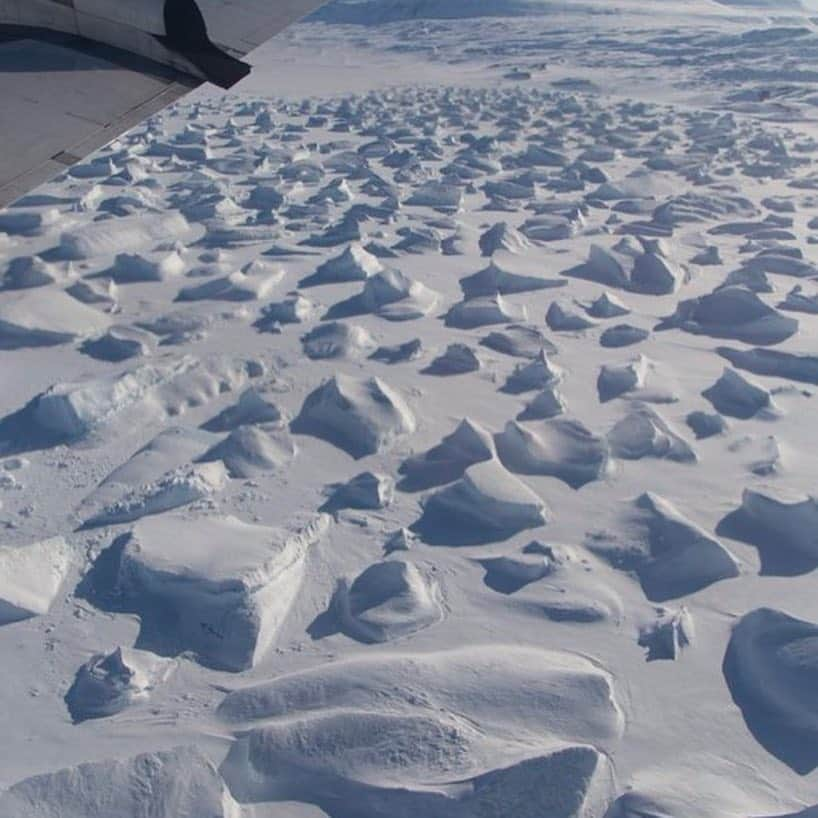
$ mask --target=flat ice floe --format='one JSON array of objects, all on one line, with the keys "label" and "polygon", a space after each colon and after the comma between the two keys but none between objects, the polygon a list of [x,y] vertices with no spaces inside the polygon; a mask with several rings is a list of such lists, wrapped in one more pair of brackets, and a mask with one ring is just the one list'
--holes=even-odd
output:
[{"label": "flat ice floe", "polygon": [[450,345],[423,370],[423,374],[442,376],[464,375],[482,369],[482,361],[473,349],[465,344],[456,343]]},{"label": "flat ice floe", "polygon": [[10,212],[4,211],[0,216],[0,230],[4,235],[13,236],[36,236],[41,234],[58,223],[61,217],[59,209],[55,208],[49,208],[43,211],[29,210],[17,212]]},{"label": "flat ice floe", "polygon": [[174,346],[204,340],[213,321],[211,316],[193,313],[189,310],[183,309],[169,312],[152,317],[141,319],[137,322],[137,326],[152,333],[160,338],[160,346]]},{"label": "flat ice floe", "polygon": [[556,417],[565,413],[567,408],[562,396],[558,390],[556,384],[550,384],[528,401],[523,410],[517,415],[516,420],[521,421],[546,420]]},{"label": "flat ice floe", "polygon": [[166,428],[153,438],[105,477],[82,502],[77,513],[83,519],[91,518],[107,507],[114,505],[125,495],[147,485],[158,483],[164,476],[186,467],[217,441],[219,437],[189,426],[179,425]]},{"label": "flat ice floe", "polygon": [[446,212],[456,212],[461,209],[463,202],[463,190],[459,186],[443,183],[430,182],[419,186],[406,201],[405,204],[411,206],[427,207]]},{"label": "flat ice floe", "polygon": [[281,325],[305,323],[313,317],[317,311],[317,305],[297,291],[286,296],[283,300],[270,303],[262,308],[261,317],[253,324],[260,332],[281,332]]},{"label": "flat ice floe", "polygon": [[640,343],[646,340],[650,337],[650,332],[645,329],[626,324],[619,324],[608,328],[603,331],[600,336],[600,346],[607,348],[618,348],[630,346]]},{"label": "flat ice floe", "polygon": [[523,253],[530,248],[531,244],[526,237],[512,226],[505,222],[498,222],[480,236],[479,246],[483,256],[490,257],[501,251],[516,254]]},{"label": "flat ice floe", "polygon": [[582,332],[595,327],[596,323],[570,307],[563,304],[558,301],[554,301],[550,305],[546,314],[546,322],[549,328],[556,332]]},{"label": "flat ice floe", "polygon": [[550,575],[554,570],[553,560],[546,554],[530,551],[514,557],[494,557],[477,560],[485,571],[484,582],[488,588],[504,594],[513,594],[530,584],[534,583]]},{"label": "flat ice floe", "polygon": [[[606,818],[641,818],[645,816],[673,816],[677,818],[744,818],[749,815],[763,815],[767,818],[772,818],[779,802],[761,782],[740,782],[738,778],[739,765],[707,753],[707,770],[691,780],[691,772],[695,767],[695,760],[687,756],[675,757],[664,763],[659,762],[639,772],[628,784],[606,814]],[[813,812],[807,811],[803,815],[779,816],[779,818],[812,818]]]},{"label": "flat ice floe", "polygon": [[328,499],[321,510],[330,512],[334,512],[346,508],[368,510],[377,510],[385,508],[394,501],[394,481],[390,476],[371,472],[362,472],[347,482],[330,486],[328,490]]},{"label": "flat ice floe", "polygon": [[57,289],[37,288],[11,293],[3,293],[0,303],[0,350],[13,350],[28,347],[51,346],[67,343],[106,329],[111,321],[109,316]]},{"label": "flat ice floe", "polygon": [[150,333],[140,329],[124,326],[112,326],[105,333],[87,339],[80,346],[80,351],[95,359],[114,363],[149,355],[153,352],[154,338]]},{"label": "flat ice floe", "polygon": [[208,280],[201,284],[184,287],[179,291],[176,300],[182,302],[204,300],[212,300],[234,302],[255,301],[267,299],[284,276],[284,271],[271,268],[268,272],[258,271],[249,274],[239,270],[225,277]]},{"label": "flat ice floe", "polygon": [[112,266],[104,273],[114,282],[118,284],[128,284],[144,282],[161,282],[181,276],[187,268],[187,264],[177,250],[167,253],[157,253],[152,257],[137,253],[117,253]]},{"label": "flat ice floe", "polygon": [[276,424],[283,423],[286,418],[269,393],[265,392],[263,388],[250,387],[241,393],[236,403],[228,407],[202,425],[203,429],[212,432],[228,432],[245,425],[262,424]]},{"label": "flat ice floe", "polygon": [[105,312],[113,313],[119,311],[118,292],[118,287],[113,280],[80,279],[68,286],[65,291],[79,302],[89,305],[96,305]]},{"label": "flat ice floe", "polygon": [[[167,657],[190,650],[207,666],[237,672],[251,667],[270,647],[299,590],[303,576],[303,565],[308,549],[321,539],[330,524],[324,514],[315,518],[301,531],[294,532],[246,523],[232,516],[195,516],[167,515],[140,520],[123,541],[110,547],[121,550],[115,582],[120,606],[141,615],[141,630],[137,646]],[[95,594],[103,599],[110,589],[95,586]]]},{"label": "flat ice floe", "polygon": [[2,275],[2,289],[7,290],[25,289],[44,286],[61,282],[68,277],[68,271],[64,271],[54,264],[45,261],[38,256],[23,256],[11,260],[6,267],[5,271]]},{"label": "flat ice floe", "polygon": [[390,365],[394,365],[410,361],[416,360],[423,355],[423,348],[422,341],[418,338],[398,344],[380,346],[369,356],[371,360],[378,361]]},{"label": "flat ice floe", "polygon": [[0,546],[0,626],[47,613],[56,599],[73,563],[72,549],[61,536],[22,546]]},{"label": "flat ice floe", "polygon": [[180,213],[171,212],[157,214],[143,214],[91,223],[63,233],[60,239],[60,254],[64,259],[80,260],[120,253],[137,252],[154,249],[160,243],[172,241],[185,241],[194,237],[197,232]]},{"label": "flat ice floe", "polygon": [[493,331],[480,340],[480,345],[513,357],[533,359],[538,357],[543,350],[548,354],[556,354],[557,350],[553,343],[547,339],[542,331],[535,326],[529,325],[518,325],[512,324],[501,330]]},{"label": "flat ice floe", "polygon": [[586,311],[592,318],[601,319],[605,319],[624,316],[630,314],[631,310],[615,295],[607,291],[605,291],[586,307]]}]

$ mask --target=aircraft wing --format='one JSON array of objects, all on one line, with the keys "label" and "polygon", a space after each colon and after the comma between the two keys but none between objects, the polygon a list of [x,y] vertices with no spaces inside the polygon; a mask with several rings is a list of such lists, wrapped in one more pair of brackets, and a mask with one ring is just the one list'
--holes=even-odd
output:
[{"label": "aircraft wing", "polygon": [[324,0],[0,0],[0,207],[5,206],[207,80],[228,88],[252,70],[243,57],[287,26],[323,4]]}]

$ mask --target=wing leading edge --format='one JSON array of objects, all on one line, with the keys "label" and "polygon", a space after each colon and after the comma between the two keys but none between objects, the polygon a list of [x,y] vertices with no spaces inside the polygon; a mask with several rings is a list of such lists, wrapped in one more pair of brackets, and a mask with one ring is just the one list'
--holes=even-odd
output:
[{"label": "wing leading edge", "polygon": [[251,71],[242,57],[326,0],[57,0],[0,0],[0,145],[0,207],[5,206],[207,80],[228,88]]}]

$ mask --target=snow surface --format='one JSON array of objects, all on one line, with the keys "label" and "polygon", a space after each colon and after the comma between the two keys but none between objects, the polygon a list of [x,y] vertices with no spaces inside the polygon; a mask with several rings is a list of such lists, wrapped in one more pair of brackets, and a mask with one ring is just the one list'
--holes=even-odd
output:
[{"label": "snow surface", "polygon": [[780,0],[337,0],[253,55],[255,72],[228,95],[204,87],[0,214],[0,818],[765,818],[815,815],[818,802],[816,675],[818,663],[818,444],[814,407],[818,385],[818,38],[810,4]]}]

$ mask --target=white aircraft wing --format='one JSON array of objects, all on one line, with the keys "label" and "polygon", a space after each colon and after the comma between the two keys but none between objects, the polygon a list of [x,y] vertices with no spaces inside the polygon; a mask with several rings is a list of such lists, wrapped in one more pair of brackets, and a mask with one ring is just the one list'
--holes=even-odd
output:
[{"label": "white aircraft wing", "polygon": [[227,88],[248,74],[252,67],[243,59],[249,52],[326,1],[322,0],[0,0],[0,207],[5,206],[207,80]]}]

